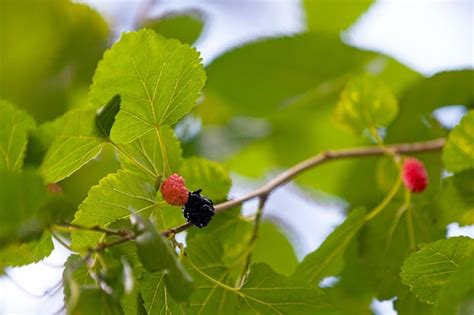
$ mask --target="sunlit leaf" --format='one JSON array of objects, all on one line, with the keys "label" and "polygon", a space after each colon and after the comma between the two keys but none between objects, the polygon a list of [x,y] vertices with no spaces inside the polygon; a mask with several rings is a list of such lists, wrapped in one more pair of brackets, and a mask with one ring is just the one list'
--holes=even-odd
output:
[{"label": "sunlit leaf", "polygon": [[80,109],[68,112],[62,117],[58,119],[54,122],[55,139],[51,144],[40,167],[40,172],[47,182],[57,182],[69,176],[99,154],[101,150],[101,145],[103,141],[100,137],[101,135],[95,121],[96,115],[95,111],[91,109]]},{"label": "sunlit leaf", "polygon": [[122,166],[126,169],[130,169],[142,173],[156,182],[160,177],[162,180],[173,173],[178,171],[181,165],[182,159],[181,157],[182,153],[180,145],[172,129],[168,126],[162,126],[155,132],[149,132],[130,143],[126,144],[118,144]]},{"label": "sunlit leaf", "polygon": [[6,267],[14,267],[21,266],[37,262],[41,260],[50,255],[54,247],[53,244],[50,233],[43,233],[42,237],[38,240],[34,240],[27,242],[17,244],[13,243],[5,247],[0,250],[0,273]]},{"label": "sunlit leaf", "polygon": [[205,76],[198,53],[187,45],[181,44],[178,40],[166,39],[158,35],[154,31],[145,29],[137,32],[124,33],[119,41],[112,46],[104,55],[96,70],[90,92],[90,102],[96,107],[100,107],[116,95],[121,95],[121,108],[111,132],[111,139],[118,143],[128,143],[162,125],[173,124],[190,110],[195,104],[205,80]]},{"label": "sunlit leaf", "polygon": [[[134,212],[143,215],[148,215],[153,211],[157,211],[159,205],[155,198],[155,183],[151,181],[147,181],[138,175],[128,171],[122,170],[117,173],[109,175],[101,180],[98,185],[91,188],[87,197],[81,205],[75,215],[73,223],[85,226],[94,226],[96,225],[106,227],[112,223],[121,219],[129,218]],[[88,231],[75,231],[72,235],[72,246],[78,250],[84,250],[88,247],[94,246],[100,241],[103,234],[98,232]]]}]

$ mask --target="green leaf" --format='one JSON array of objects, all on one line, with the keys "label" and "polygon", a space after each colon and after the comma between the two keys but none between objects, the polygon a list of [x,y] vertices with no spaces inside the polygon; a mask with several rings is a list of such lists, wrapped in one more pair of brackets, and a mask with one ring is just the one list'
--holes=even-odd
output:
[{"label": "green leaf", "polygon": [[179,170],[182,162],[182,152],[179,141],[176,137],[172,129],[168,126],[162,126],[155,132],[148,133],[127,144],[118,144],[122,166],[123,168],[133,170],[141,173],[153,180],[156,181],[160,178],[166,177]]},{"label": "green leaf", "polygon": [[0,250],[0,273],[4,268],[9,267],[14,267],[21,266],[37,262],[50,255],[54,247],[51,237],[50,233],[43,233],[42,237],[38,240],[33,240],[28,242],[20,243],[13,243]]},{"label": "green leaf", "polygon": [[9,103],[3,100],[0,100],[0,170],[4,169],[12,171],[17,171],[22,168],[24,156],[27,144],[28,131],[34,128],[35,124],[34,120],[25,112],[15,108]]},{"label": "green leaf", "polygon": [[[231,260],[225,258],[226,256],[222,240],[211,234],[199,234],[188,241],[187,254],[185,262],[197,285],[197,289],[191,299],[189,313],[217,314],[256,313],[274,313],[281,314],[285,313],[306,314],[325,314],[332,313],[333,309],[325,299],[321,291],[302,283],[289,279],[274,272],[271,268],[264,264],[253,265],[247,278],[242,287],[236,287],[236,282],[245,261],[245,250]],[[228,228],[232,229],[233,225]]]},{"label": "green leaf", "polygon": [[[86,4],[75,3],[71,1],[52,0],[44,2],[16,2],[6,1],[2,3],[1,17],[2,23],[2,34],[0,38],[0,46],[2,50],[0,69],[0,98],[8,99],[30,113],[37,121],[42,122],[55,118],[68,109],[73,107],[86,92],[95,68],[104,51],[109,44],[112,35],[105,21],[99,13]],[[22,45],[18,45],[18,38],[22,38]]]},{"label": "green leaf", "polygon": [[176,301],[169,294],[165,284],[166,275],[160,272],[152,273],[144,271],[140,280],[140,293],[143,298],[145,308],[148,314],[156,314],[160,313],[169,314],[186,314],[185,309],[187,304]]},{"label": "green leaf", "polygon": [[248,277],[242,288],[238,290],[240,307],[249,312],[264,314],[336,314],[335,308],[328,302],[328,298],[318,289],[297,281],[289,279],[276,273],[266,264],[260,263],[252,266]]},{"label": "green leaf", "polygon": [[474,110],[470,110],[463,118],[459,124],[451,132],[443,151],[443,161],[446,168],[455,173],[465,170],[474,168]]},{"label": "green leaf", "polygon": [[200,62],[199,53],[192,48],[175,40],[163,38],[151,30],[144,30],[123,34],[120,40],[107,51],[98,66],[95,73],[89,96],[90,102],[96,107],[100,107],[116,95],[120,95],[122,101],[120,110],[111,131],[111,139],[117,143],[128,143],[162,125],[173,124],[193,108],[205,81],[205,74]]},{"label": "green leaf", "polygon": [[227,170],[219,163],[207,160],[202,158],[193,157],[184,160],[179,173],[185,178],[186,186],[191,192],[202,188],[202,194],[214,201],[220,201],[226,199],[231,186],[231,181],[227,173]]},{"label": "green leaf", "polygon": [[330,1],[326,0],[305,0],[304,5],[306,12],[306,18],[309,30],[314,30],[335,33],[342,31],[348,28],[356,21],[359,16],[367,10],[374,0],[354,0],[350,1],[340,0],[334,0]]},{"label": "green leaf", "polygon": [[368,128],[374,128],[386,126],[395,118],[398,112],[397,100],[390,90],[377,78],[372,76],[362,75],[351,79],[347,84],[342,92],[338,103],[336,107],[336,118],[339,122],[357,133],[361,133]]},{"label": "green leaf", "polygon": [[27,239],[42,232],[45,225],[49,223],[44,217],[48,218],[48,213],[42,213],[42,208],[48,200],[48,196],[46,188],[43,184],[42,178],[35,174],[30,172],[14,173],[6,171],[0,171],[0,248],[10,241],[17,241]]},{"label": "green leaf", "polygon": [[474,105],[474,91],[472,88],[472,83],[474,79],[474,70],[460,70],[458,71],[452,71],[442,72],[418,82],[409,87],[399,99],[399,113],[393,122],[387,129],[387,135],[384,139],[386,143],[398,143],[420,141],[432,139],[438,137],[444,137],[446,132],[433,115],[433,111],[439,108],[449,105],[463,105],[471,109]]},{"label": "green leaf", "polygon": [[320,281],[326,277],[337,275],[342,269],[344,265],[344,254],[347,247],[366,221],[365,216],[365,210],[361,208],[352,211],[349,215],[347,219],[330,234],[317,250],[307,255],[299,265],[293,275],[294,278],[308,282],[314,285],[318,285]]},{"label": "green leaf", "polygon": [[446,284],[453,273],[457,271],[459,267],[474,251],[474,240],[468,237],[455,237],[425,245],[417,252],[412,254],[408,257],[403,265],[401,273],[402,282],[410,287],[411,290],[421,301],[432,304],[436,301],[439,290]]},{"label": "green leaf", "polygon": [[198,11],[181,11],[178,13],[173,13],[165,15],[153,20],[147,20],[143,22],[143,27],[150,28],[167,38],[174,38],[179,40],[183,43],[193,44],[200,36],[204,26],[203,15]]},{"label": "green leaf", "polygon": [[471,256],[462,263],[454,274],[450,277],[448,281],[439,291],[437,300],[434,306],[434,315],[449,315],[468,314],[472,314],[473,310],[474,300],[474,256]]},{"label": "green leaf", "polygon": [[474,170],[468,170],[456,174],[447,178],[443,179],[441,188],[436,197],[437,211],[438,225],[443,226],[453,222],[457,222],[461,225],[469,225],[474,224]]},{"label": "green leaf", "polygon": [[[148,215],[152,212],[158,210],[159,206],[155,198],[155,183],[144,179],[137,174],[127,171],[121,170],[114,174],[111,174],[101,180],[98,185],[91,188],[87,197],[81,205],[75,215],[73,223],[85,226],[99,226],[106,227],[112,223],[119,220],[129,218],[133,212],[143,215]],[[72,234],[72,247],[77,250],[84,250],[91,246],[95,246],[103,237],[102,233],[90,231],[74,231]]]},{"label": "green leaf", "polygon": [[433,306],[422,302],[411,292],[410,292],[409,288],[405,288],[401,293],[399,293],[394,303],[394,308],[399,314],[408,315],[433,315]]},{"label": "green leaf", "polygon": [[122,308],[119,303],[115,301],[112,297],[99,288],[89,287],[84,287],[80,289],[79,296],[77,302],[73,305],[67,304],[68,314],[75,315],[83,315],[87,314],[94,315],[116,315],[124,313]]},{"label": "green leaf", "polygon": [[[152,272],[160,272],[164,274],[164,281],[166,285],[166,289],[175,300],[180,301],[187,301],[194,288],[191,278],[185,270],[171,246],[169,241],[159,234],[149,221],[143,219],[137,215],[132,216],[132,222],[134,222],[134,229],[136,233],[135,241],[137,246],[137,252],[141,262],[146,270]],[[149,301],[145,301],[146,306]]]},{"label": "green leaf", "polygon": [[278,273],[287,276],[291,275],[294,271],[298,263],[294,248],[287,238],[277,225],[269,221],[263,221],[260,226],[256,243],[252,255],[252,261],[255,263],[265,262]]},{"label": "green leaf", "polygon": [[99,113],[96,114],[96,123],[102,134],[105,138],[109,138],[111,129],[115,121],[115,117],[120,109],[120,104],[121,100],[119,95],[116,95],[101,109]]},{"label": "green leaf", "polygon": [[92,159],[98,156],[101,151],[101,147],[103,140],[95,121],[96,117],[95,111],[91,109],[80,109],[74,110],[67,113],[62,117],[56,120],[52,128],[56,133],[56,137],[50,146],[39,169],[40,172],[47,182],[57,182],[69,176],[87,163]]},{"label": "green leaf", "polygon": [[376,296],[380,300],[390,299],[402,293],[406,287],[400,282],[400,269],[407,257],[416,250],[416,245],[433,242],[446,236],[445,229],[436,227],[430,197],[427,201],[421,196],[413,196],[411,208],[404,210],[403,201],[396,198],[379,214],[370,221],[361,232],[359,240],[360,248],[359,252],[365,268],[369,271],[367,275]]}]

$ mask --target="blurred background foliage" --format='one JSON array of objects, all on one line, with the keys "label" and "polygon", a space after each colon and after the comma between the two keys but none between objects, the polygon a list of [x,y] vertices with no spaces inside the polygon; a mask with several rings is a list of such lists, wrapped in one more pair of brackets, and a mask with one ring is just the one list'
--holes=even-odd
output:
[{"label": "blurred background foliage", "polygon": [[[434,113],[437,109],[461,104],[465,110],[474,108],[473,69],[449,71],[426,77],[389,56],[352,47],[341,39],[341,32],[349,28],[371,4],[370,0],[358,0],[347,6],[345,1],[326,2],[305,0],[307,30],[293,36],[259,39],[224,53],[206,66],[207,81],[200,102],[190,114],[176,124],[175,129],[181,141],[184,157],[198,155],[222,162],[232,174],[258,179],[286,168],[321,151],[374,144],[374,140],[369,133],[356,134],[338,124],[334,116],[334,109],[348,80],[361,74],[369,74],[381,80],[398,99],[398,115],[388,127],[379,129],[386,143],[413,142],[446,136],[449,131]],[[2,1],[0,5],[0,96],[28,112],[36,119],[47,140],[48,123],[72,108],[87,106],[87,94],[95,68],[103,53],[116,39],[110,27],[98,13],[86,5],[57,0],[44,1]],[[344,267],[340,282],[329,291],[335,299],[346,297],[344,307],[354,310],[353,314],[366,314],[373,295],[383,299],[396,295],[407,297],[398,299],[400,309],[411,303],[424,308],[398,280],[399,267],[409,251],[404,227],[397,228],[389,245],[385,245],[387,227],[397,213],[394,205],[362,231],[359,240],[351,243],[345,255],[357,263]],[[317,197],[334,197],[345,202],[348,209],[361,205],[370,208],[379,202],[387,192],[396,173],[388,159],[367,158],[333,162],[299,176],[296,183]],[[446,224],[460,219],[462,224],[474,224],[472,217],[461,213],[450,215],[443,211],[448,199],[463,203],[456,196],[466,187],[457,182],[472,181],[471,174],[442,181],[440,154],[418,154],[428,168],[431,183],[427,192],[413,199],[420,226],[420,241],[430,242],[443,236]],[[206,16],[200,11],[180,11],[154,18],[137,19],[136,28],[148,27],[165,36],[193,45],[205,30]],[[113,148],[106,146],[99,156],[73,175],[61,182],[65,198],[75,207],[85,198],[90,187],[120,167]],[[253,259],[267,262],[278,272],[289,276],[294,270],[297,262],[294,250],[279,226],[270,220],[263,224]],[[43,152],[35,146],[41,139],[31,139],[27,155],[27,167],[33,167],[41,162]],[[449,197],[438,202],[436,197],[441,189]],[[391,257],[387,258],[381,249],[391,245]],[[423,222],[441,223],[426,230]],[[370,266],[373,273],[368,277],[362,266]],[[379,264],[391,260],[390,267]]]}]

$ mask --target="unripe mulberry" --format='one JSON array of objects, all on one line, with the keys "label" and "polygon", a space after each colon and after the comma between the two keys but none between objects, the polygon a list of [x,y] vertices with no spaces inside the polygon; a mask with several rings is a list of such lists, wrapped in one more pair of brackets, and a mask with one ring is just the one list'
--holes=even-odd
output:
[{"label": "unripe mulberry", "polygon": [[205,197],[201,196],[201,189],[190,193],[187,201],[183,208],[183,214],[187,221],[199,228],[205,227],[210,221],[214,215],[214,209],[212,200]]},{"label": "unripe mulberry", "polygon": [[173,174],[167,178],[162,184],[160,189],[164,200],[169,204],[175,206],[181,206],[185,204],[188,200],[189,193],[185,185],[185,182],[183,178],[177,174]]},{"label": "unripe mulberry", "polygon": [[412,192],[416,193],[424,191],[428,184],[428,176],[424,164],[420,161],[414,158],[408,158],[404,160],[403,169],[403,181],[408,190]]}]

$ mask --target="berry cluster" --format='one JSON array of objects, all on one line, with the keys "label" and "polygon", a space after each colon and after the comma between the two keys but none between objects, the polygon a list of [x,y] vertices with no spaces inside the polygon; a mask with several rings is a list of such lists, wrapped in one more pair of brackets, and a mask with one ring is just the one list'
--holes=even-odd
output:
[{"label": "berry cluster", "polygon": [[201,195],[201,189],[193,192],[189,192],[185,185],[184,179],[177,174],[173,174],[166,179],[162,184],[160,189],[164,200],[171,205],[178,206],[182,206],[183,214],[187,221],[200,228],[205,227],[210,221],[214,215],[214,211],[213,202],[209,199]]},{"label": "berry cluster", "polygon": [[418,193],[424,191],[428,184],[428,176],[425,168],[423,162],[420,161],[414,158],[408,158],[404,160],[403,168],[403,172],[402,176],[404,184],[410,192]]}]

